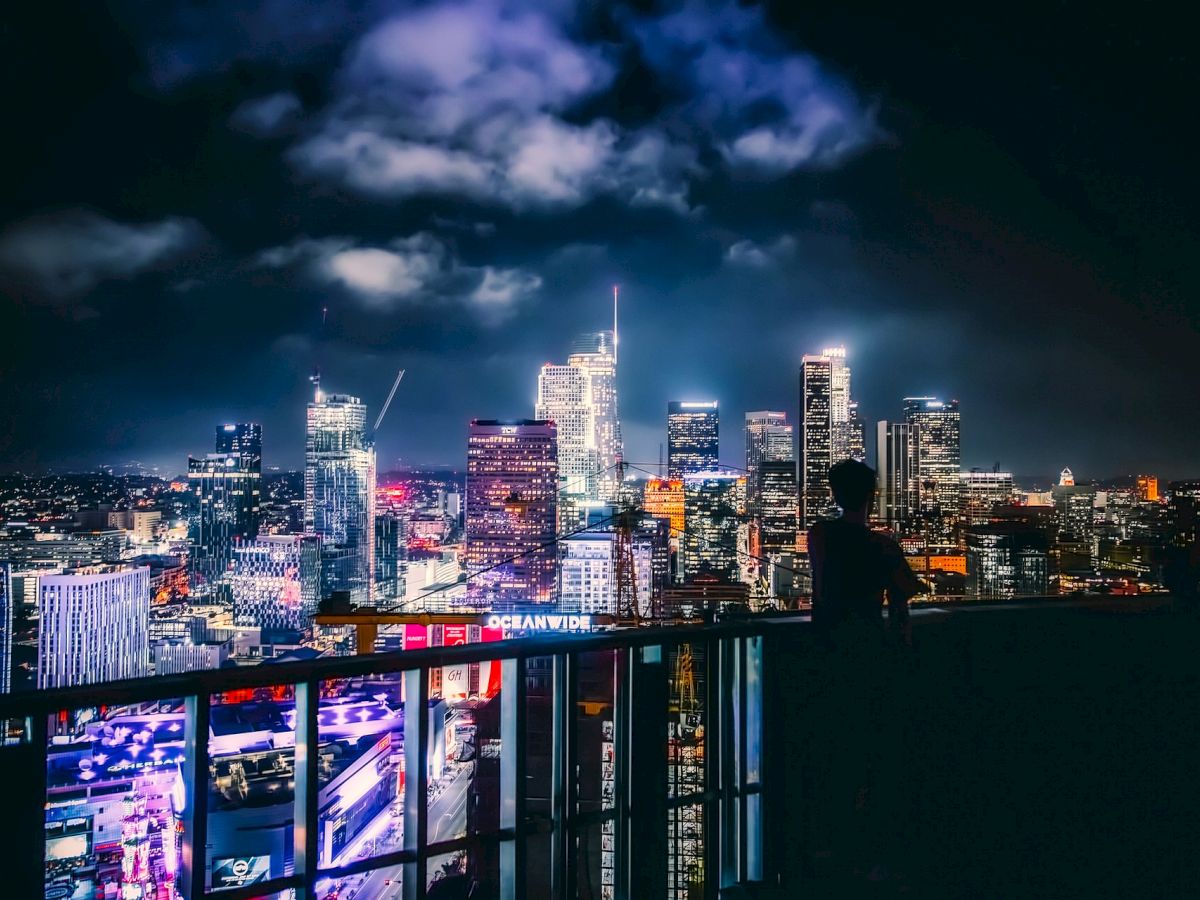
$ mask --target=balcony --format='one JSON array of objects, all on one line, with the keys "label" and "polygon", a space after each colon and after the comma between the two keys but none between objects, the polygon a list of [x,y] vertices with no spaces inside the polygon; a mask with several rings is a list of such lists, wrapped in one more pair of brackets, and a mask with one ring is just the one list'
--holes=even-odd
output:
[{"label": "balcony", "polygon": [[0,698],[13,743],[3,748],[7,799],[6,887],[16,897],[187,897],[420,898],[822,896],[1014,897],[1185,896],[1198,881],[1200,784],[1193,762],[1200,682],[1193,660],[1200,619],[1159,599],[1093,599],[924,608],[915,614],[916,649],[886,662],[891,726],[872,734],[872,817],[896,877],[883,882],[850,879],[825,853],[831,828],[827,775],[846,752],[837,718],[851,700],[827,680],[824,654],[804,619],[783,617],[689,627],[545,638],[216,671]]}]

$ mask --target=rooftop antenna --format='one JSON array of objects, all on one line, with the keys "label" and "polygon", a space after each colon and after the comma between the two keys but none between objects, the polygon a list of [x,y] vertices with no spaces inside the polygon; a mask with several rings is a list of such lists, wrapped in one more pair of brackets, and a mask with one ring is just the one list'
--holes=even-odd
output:
[{"label": "rooftop antenna", "polygon": [[400,382],[405,374],[406,369],[400,369],[393,384],[381,411],[373,427],[373,431],[377,432],[388,410],[396,392]]},{"label": "rooftop antenna", "polygon": [[613,284],[613,362],[615,367],[617,361],[618,339],[618,313],[619,285]]},{"label": "rooftop antenna", "polygon": [[309,378],[309,380],[314,386],[314,402],[321,403],[321,398],[320,383],[321,379],[319,367],[315,367],[313,373]]}]

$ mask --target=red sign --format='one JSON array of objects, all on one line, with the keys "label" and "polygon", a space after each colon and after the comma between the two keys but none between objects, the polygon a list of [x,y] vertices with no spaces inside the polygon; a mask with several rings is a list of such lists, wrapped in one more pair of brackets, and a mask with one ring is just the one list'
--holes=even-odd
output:
[{"label": "red sign", "polygon": [[464,645],[468,643],[467,635],[468,625],[455,625],[447,624],[443,626],[443,646],[451,646]]},{"label": "red sign", "polygon": [[491,642],[504,640],[503,628],[499,626],[492,627],[490,626],[481,626],[481,642]]},{"label": "red sign", "polygon": [[404,650],[427,648],[429,645],[428,631],[427,627],[422,625],[406,624],[404,627]]}]

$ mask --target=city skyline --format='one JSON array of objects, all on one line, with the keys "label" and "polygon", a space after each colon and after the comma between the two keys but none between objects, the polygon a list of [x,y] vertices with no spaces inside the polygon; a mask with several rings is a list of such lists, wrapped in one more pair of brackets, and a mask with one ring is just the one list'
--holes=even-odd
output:
[{"label": "city skyline", "polygon": [[[6,470],[84,469],[139,460],[167,471],[206,443],[211,421],[261,422],[269,464],[298,468],[306,376],[319,365],[331,386],[379,409],[397,367],[408,371],[378,442],[380,464],[460,464],[463,429],[470,418],[530,416],[530,372],[569,353],[563,336],[609,327],[611,285],[622,285],[621,393],[623,437],[630,459],[656,460],[664,401],[685,396],[715,397],[725,410],[795,409],[795,368],[802,354],[841,343],[852,349],[862,423],[894,418],[895,394],[957,397],[965,410],[963,463],[1047,475],[1065,466],[1099,477],[1146,470],[1177,478],[1194,475],[1188,423],[1197,417],[1196,270],[1189,169],[1169,138],[1185,95],[1177,55],[1132,45],[1115,25],[1106,40],[1077,41],[1070,11],[1048,13],[1037,36],[1000,18],[982,30],[958,13],[883,11],[849,27],[834,10],[678,3],[588,8],[504,0],[470,0],[449,6],[337,2],[287,15],[271,3],[233,27],[239,5],[219,1],[203,16],[166,4],[149,15],[126,4],[80,4],[73,16],[29,6],[14,13],[13,32],[27,35],[2,61],[10,81],[39,86],[14,100],[12,151],[22,175],[0,201],[0,464]],[[462,38],[460,54],[415,53],[448,33]],[[1115,141],[1108,112],[1115,96],[1128,120]],[[736,462],[740,442],[728,434],[721,461]],[[1121,428],[1100,425],[1119,408]]]}]

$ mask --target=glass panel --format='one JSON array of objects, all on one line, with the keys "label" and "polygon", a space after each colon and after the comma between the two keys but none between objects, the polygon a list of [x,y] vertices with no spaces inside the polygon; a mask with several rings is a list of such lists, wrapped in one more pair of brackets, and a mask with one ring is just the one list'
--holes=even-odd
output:
[{"label": "glass panel", "polygon": [[577,750],[579,812],[616,808],[615,714],[616,650],[578,654],[578,697],[574,739]]},{"label": "glass panel", "polygon": [[674,900],[688,900],[693,897],[703,896],[704,882],[704,844],[703,840],[704,808],[700,803],[668,810],[668,863],[667,867],[668,897]]},{"label": "glass panel", "polygon": [[747,837],[747,877],[752,881],[762,880],[762,827],[761,796],[757,794],[752,794],[746,797],[746,821],[745,825]]},{"label": "glass panel", "polygon": [[228,692],[211,696],[208,774],[208,886],[214,890],[228,889],[292,874],[294,867],[294,799],[295,693],[293,684]]},{"label": "glass panel", "polygon": [[364,858],[403,849],[403,751],[404,729],[401,672],[384,675],[322,681],[318,712],[318,867],[336,868]]},{"label": "glass panel", "polygon": [[577,883],[576,896],[582,900],[611,900],[615,897],[616,855],[615,823],[612,819],[579,828],[577,846]]},{"label": "glass panel", "polygon": [[48,720],[45,868],[46,896],[72,900],[108,896],[151,897],[175,900],[179,895],[175,881],[179,873],[181,824],[187,800],[182,770],[184,762],[185,714],[182,699],[109,707],[94,707],[64,711]]},{"label": "glass panel", "polygon": [[315,897],[319,900],[397,900],[402,897],[402,866],[390,866],[364,873],[336,878],[319,877],[315,886]]},{"label": "glass panel", "polygon": [[525,777],[527,815],[533,828],[541,833],[530,834],[526,840],[526,894],[532,897],[548,897],[551,890],[551,837],[549,833],[553,766],[553,662],[551,657],[535,657],[525,661],[526,697]]},{"label": "glass panel", "polygon": [[707,723],[705,671],[705,646],[698,643],[684,643],[668,651],[668,797],[683,796],[704,791],[704,770]]},{"label": "glass panel", "polygon": [[746,741],[745,750],[747,782],[753,784],[761,780],[761,740],[763,727],[762,638],[757,636],[746,639],[746,664],[745,669],[746,697]]}]

